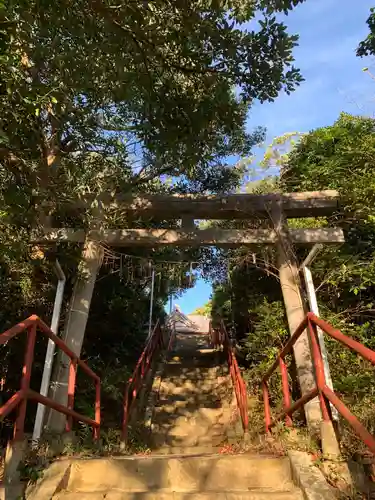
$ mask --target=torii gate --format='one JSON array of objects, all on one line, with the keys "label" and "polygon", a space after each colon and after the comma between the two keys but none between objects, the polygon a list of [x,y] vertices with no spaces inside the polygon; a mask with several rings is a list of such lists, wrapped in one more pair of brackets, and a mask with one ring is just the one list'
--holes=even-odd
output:
[{"label": "torii gate", "polygon": [[[31,242],[38,243],[74,242],[83,244],[82,259],[79,273],[75,285],[65,328],[64,339],[68,346],[79,356],[83,342],[96,277],[101,265],[102,251],[99,242],[114,246],[145,246],[154,247],[160,245],[233,247],[241,246],[276,245],[280,281],[290,333],[294,332],[304,317],[305,313],[299,283],[297,262],[292,249],[292,245],[323,243],[336,244],[344,242],[343,230],[336,228],[288,229],[287,219],[323,216],[329,216],[338,210],[339,198],[337,191],[330,191],[257,195],[249,194],[214,195],[210,196],[194,195],[114,195],[104,193],[98,197],[89,196],[72,204],[73,210],[94,207],[98,221],[105,212],[115,209],[132,216],[165,220],[181,219],[181,229],[105,229],[97,225],[88,230],[67,228],[50,228],[32,233]],[[294,350],[300,386],[303,394],[309,392],[315,385],[314,374],[308,346],[308,338],[305,333],[295,344]],[[194,224],[195,219],[222,220],[248,220],[254,218],[271,219],[272,224],[269,229],[197,229]],[[61,362],[55,371],[52,393],[55,400],[62,404],[66,403],[67,393],[68,367]],[[317,398],[305,404],[305,414],[310,429],[316,429],[322,419]],[[54,432],[62,432],[64,423],[62,416],[54,412],[48,426]]]}]

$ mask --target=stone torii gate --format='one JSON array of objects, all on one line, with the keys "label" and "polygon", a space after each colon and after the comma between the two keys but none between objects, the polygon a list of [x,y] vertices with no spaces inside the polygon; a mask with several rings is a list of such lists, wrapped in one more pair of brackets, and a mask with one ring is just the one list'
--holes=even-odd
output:
[{"label": "stone torii gate", "polygon": [[[228,247],[270,245],[276,246],[280,282],[290,333],[294,332],[306,313],[300,290],[298,264],[293,251],[293,245],[311,245],[316,243],[337,244],[345,242],[341,228],[288,229],[287,218],[328,216],[337,211],[339,203],[338,192],[331,191],[259,195],[242,194],[202,196],[198,195],[150,195],[140,196],[103,194],[98,197],[89,196],[74,203],[72,207],[76,209],[95,207],[96,214],[102,215],[113,210],[118,210],[131,217],[165,220],[181,220],[180,229],[106,229],[97,225],[87,230],[74,228],[50,228],[32,233],[32,243],[47,244],[62,242],[83,243],[82,258],[70,305],[64,332],[64,341],[79,357],[83,341],[96,277],[101,265],[102,257],[101,243],[112,246],[140,246],[155,247],[160,245]],[[308,337],[305,332],[293,347],[302,394],[309,392],[315,385],[313,367],[309,352]],[[269,229],[197,229],[193,220],[249,220],[254,218],[272,221]],[[60,360],[54,371],[54,380],[51,385],[51,395],[59,403],[66,404],[67,393],[68,365]],[[316,430],[321,420],[321,414],[317,398],[304,405],[308,425],[311,430]],[[52,411],[47,425],[52,432],[63,432],[64,417]]]}]

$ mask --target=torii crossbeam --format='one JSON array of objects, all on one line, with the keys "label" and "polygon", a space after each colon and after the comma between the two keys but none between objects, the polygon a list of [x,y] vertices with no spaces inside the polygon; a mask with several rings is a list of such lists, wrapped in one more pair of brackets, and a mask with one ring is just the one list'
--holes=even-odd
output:
[{"label": "torii crossbeam", "polygon": [[269,214],[269,207],[276,201],[281,201],[282,207],[285,217],[290,218],[313,217],[330,215],[338,208],[339,200],[339,193],[334,190],[326,190],[322,191],[262,194],[239,194],[217,195],[178,194],[170,195],[163,194],[147,195],[116,194],[104,193],[97,196],[93,195],[87,195],[69,204],[70,208],[80,210],[97,204],[107,209],[120,209],[124,213],[140,217],[156,218],[165,220],[191,216],[195,219],[249,219],[255,216],[267,218]]},{"label": "torii crossbeam", "polygon": [[[140,219],[189,220],[215,219],[220,220],[228,219],[241,220],[257,218],[269,218],[274,204],[278,203],[285,218],[295,218],[314,217],[331,215],[338,210],[339,198],[337,191],[330,191],[295,193],[280,193],[260,195],[248,194],[216,195],[209,196],[193,195],[167,195],[123,196],[104,193],[97,197],[88,196],[71,204],[71,210],[94,206],[103,213],[117,210]],[[184,222],[181,229],[124,229],[120,228],[112,230],[99,228],[89,230],[70,228],[51,228],[32,232],[31,241],[37,243],[77,242],[82,244],[86,239],[115,246],[157,246],[162,245],[195,246],[205,245],[223,247],[262,245],[274,245],[279,237],[273,229],[229,229],[212,228],[200,230],[191,225],[188,230]],[[341,228],[310,228],[308,229],[290,229],[289,234],[292,243],[299,244],[332,243],[336,244],[345,241]]]}]

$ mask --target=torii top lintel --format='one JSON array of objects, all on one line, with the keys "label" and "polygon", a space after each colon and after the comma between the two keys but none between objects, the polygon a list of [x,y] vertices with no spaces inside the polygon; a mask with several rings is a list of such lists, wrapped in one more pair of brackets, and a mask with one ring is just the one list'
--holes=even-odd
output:
[{"label": "torii top lintel", "polygon": [[109,193],[103,193],[97,197],[88,196],[73,205],[77,208],[87,206],[93,203],[98,203],[104,208],[121,210],[125,213],[133,214],[139,217],[148,217],[166,219],[178,219],[184,217],[196,219],[250,219],[254,217],[269,217],[270,209],[273,202],[280,201],[285,218],[296,218],[326,216],[336,212],[339,206],[339,195],[337,191],[330,190],[322,191],[264,194],[199,195],[113,195]]}]

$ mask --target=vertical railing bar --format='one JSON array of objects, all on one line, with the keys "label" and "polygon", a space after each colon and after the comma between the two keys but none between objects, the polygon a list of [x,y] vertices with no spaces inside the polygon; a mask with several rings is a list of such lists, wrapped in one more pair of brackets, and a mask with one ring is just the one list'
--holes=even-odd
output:
[{"label": "vertical railing bar", "polygon": [[[71,358],[69,367],[68,390],[68,397],[67,406],[69,410],[74,410],[74,401],[76,384],[77,366],[77,360]],[[68,416],[66,423],[66,431],[71,433],[73,424],[73,416]]]},{"label": "vertical railing bar", "polygon": [[127,386],[125,392],[123,410],[123,416],[122,431],[121,440],[124,442],[126,440],[127,432],[127,427],[129,408],[129,404],[130,388],[130,384],[128,381]]},{"label": "vertical railing bar", "polygon": [[316,325],[308,317],[308,323],[307,327],[310,339],[311,348],[314,368],[315,370],[316,383],[319,391],[319,399],[322,415],[324,421],[331,421],[326,398],[323,393],[323,390],[326,384],[325,379],[324,366],[317,335],[316,329]]},{"label": "vertical railing bar", "polygon": [[[288,374],[287,367],[284,358],[280,356],[279,360],[280,370],[282,382],[283,404],[284,410],[287,411],[290,407],[291,403],[291,399],[289,387]],[[285,421],[287,426],[290,427],[293,425],[292,419],[290,415],[286,414]]]},{"label": "vertical railing bar", "polygon": [[27,405],[27,396],[30,385],[31,373],[34,356],[34,352],[36,339],[36,332],[37,324],[35,320],[32,325],[27,328],[27,338],[24,359],[24,364],[22,372],[21,386],[21,390],[23,394],[23,399],[18,408],[18,413],[14,428],[14,440],[22,440],[24,436],[24,427]]},{"label": "vertical railing bar", "polygon": [[266,382],[262,382],[262,389],[264,405],[265,417],[265,427],[266,433],[270,433],[271,421],[271,413],[269,399],[269,393],[268,386]]},{"label": "vertical railing bar", "polygon": [[101,414],[101,385],[100,381],[95,381],[95,420],[98,424],[98,426],[93,428],[93,437],[95,441],[99,440],[100,436]]},{"label": "vertical railing bar", "polygon": [[220,346],[221,344],[226,352],[229,371],[232,381],[243,428],[246,433],[248,426],[247,401],[247,392],[245,383],[242,377],[240,369],[231,344],[223,321],[221,321],[219,330],[215,332],[218,337],[215,341],[217,340]]}]

